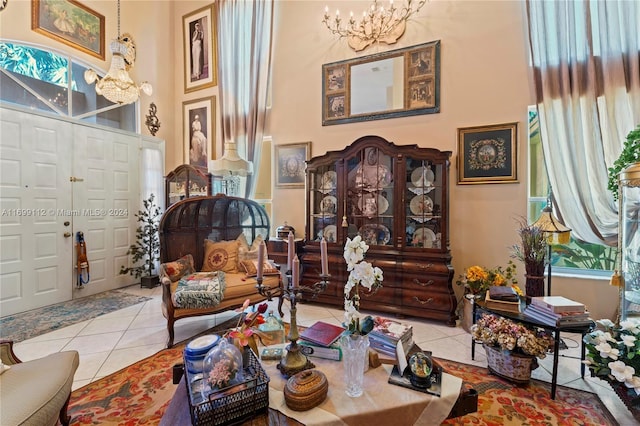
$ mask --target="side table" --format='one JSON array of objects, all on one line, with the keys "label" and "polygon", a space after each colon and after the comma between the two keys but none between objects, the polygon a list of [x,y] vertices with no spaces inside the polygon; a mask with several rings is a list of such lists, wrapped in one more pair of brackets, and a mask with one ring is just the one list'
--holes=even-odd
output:
[{"label": "side table", "polygon": [[[551,390],[551,399],[555,399],[556,393],[559,354],[561,337],[560,336],[561,332],[580,333],[582,337],[594,330],[596,325],[594,321],[587,325],[573,326],[553,326],[546,324],[527,318],[521,313],[517,313],[509,312],[488,308],[484,301],[475,301],[473,309],[473,322],[475,323],[477,317],[483,312],[503,317],[531,326],[541,328],[553,333],[554,339],[553,360]],[[586,348],[583,339],[581,339],[581,355],[580,360],[584,362],[586,354]],[[477,343],[472,336],[471,355],[472,361],[475,357],[475,344]],[[581,362],[581,377],[584,378],[585,372],[585,364]],[[521,312],[524,308],[524,301],[521,301]]]}]

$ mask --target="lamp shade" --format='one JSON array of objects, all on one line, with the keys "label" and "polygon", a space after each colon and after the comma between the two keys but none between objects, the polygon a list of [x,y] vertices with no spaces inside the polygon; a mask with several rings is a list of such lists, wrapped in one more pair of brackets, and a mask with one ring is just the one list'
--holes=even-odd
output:
[{"label": "lamp shade", "polygon": [[253,173],[253,163],[243,159],[239,156],[234,142],[225,142],[225,147],[223,156],[219,159],[209,161],[209,172],[214,175],[222,176],[227,175],[246,176]]},{"label": "lamp shade", "polygon": [[551,245],[562,244],[567,244],[570,240],[571,229],[563,225],[553,214],[551,206],[547,206],[542,211],[540,216],[537,221],[531,225],[538,228],[546,234],[548,243]]}]

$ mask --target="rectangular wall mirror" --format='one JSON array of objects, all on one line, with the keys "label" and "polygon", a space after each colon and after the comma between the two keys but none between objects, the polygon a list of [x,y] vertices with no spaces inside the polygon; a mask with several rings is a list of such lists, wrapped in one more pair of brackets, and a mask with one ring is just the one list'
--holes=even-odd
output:
[{"label": "rectangular wall mirror", "polygon": [[440,60],[440,40],[423,44],[343,61],[323,65],[323,110],[322,125],[342,124],[359,121],[375,120],[439,112]]}]

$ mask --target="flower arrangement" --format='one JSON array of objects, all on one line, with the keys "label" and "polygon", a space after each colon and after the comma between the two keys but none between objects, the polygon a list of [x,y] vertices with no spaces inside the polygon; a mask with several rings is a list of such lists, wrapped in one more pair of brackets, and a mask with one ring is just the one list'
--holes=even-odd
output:
[{"label": "flower arrangement", "polygon": [[367,334],[373,327],[373,320],[368,316],[360,325],[360,316],[359,312],[360,304],[360,287],[366,288],[370,294],[374,294],[378,289],[382,287],[383,273],[381,269],[364,260],[365,253],[368,251],[369,247],[358,234],[354,239],[347,238],[344,250],[344,258],[347,264],[347,269],[350,273],[344,289],[344,300],[345,322],[348,332],[355,333]]},{"label": "flower arrangement", "polygon": [[628,388],[633,388],[636,394],[640,395],[640,319],[628,319],[620,322],[618,327],[609,319],[603,319],[596,321],[599,328],[583,337],[587,352],[585,363],[590,369],[594,375],[609,380],[623,383]]},{"label": "flower arrangement", "polygon": [[463,285],[471,294],[479,296],[483,295],[491,286],[511,286],[521,296],[522,292],[518,286],[516,275],[516,266],[513,261],[509,261],[507,267],[504,269],[500,266],[493,269],[489,269],[476,265],[468,268],[459,278],[456,282],[459,285]]},{"label": "flower arrangement", "polygon": [[[263,314],[265,313],[268,307],[267,303],[259,304],[256,310],[245,315],[241,315],[235,328],[228,332],[227,336],[238,342],[242,346],[253,346],[252,343],[255,343],[253,336],[256,332],[255,327],[265,322]],[[236,312],[240,312],[242,314],[250,306],[250,300],[246,299],[242,307],[237,309]]]},{"label": "flower arrangement", "polygon": [[471,328],[473,339],[486,345],[497,347],[504,351],[510,351],[541,358],[545,358],[546,354],[553,344],[553,338],[542,330],[532,328],[503,317],[488,314],[484,314]]}]

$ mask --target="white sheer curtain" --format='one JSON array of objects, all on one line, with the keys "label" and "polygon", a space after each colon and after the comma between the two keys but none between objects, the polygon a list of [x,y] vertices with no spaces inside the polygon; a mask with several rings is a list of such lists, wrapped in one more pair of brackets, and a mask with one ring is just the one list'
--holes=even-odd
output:
[{"label": "white sheer curtain", "polygon": [[216,4],[218,20],[219,93],[221,109],[223,143],[235,142],[240,156],[253,163],[253,174],[248,176],[245,197],[251,197],[255,189],[255,178],[258,174],[262,143],[265,126],[268,84],[271,65],[271,50],[273,11],[273,0],[218,0]]},{"label": "white sheer curtain", "polygon": [[618,157],[627,134],[640,123],[640,1],[547,1],[527,0],[530,39],[543,148],[548,172],[559,214],[573,231],[575,237],[588,242],[615,244],[617,232],[617,207],[607,187],[608,169]]}]

